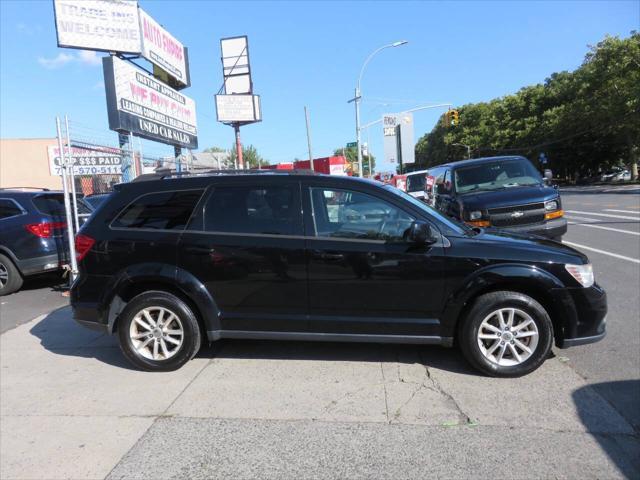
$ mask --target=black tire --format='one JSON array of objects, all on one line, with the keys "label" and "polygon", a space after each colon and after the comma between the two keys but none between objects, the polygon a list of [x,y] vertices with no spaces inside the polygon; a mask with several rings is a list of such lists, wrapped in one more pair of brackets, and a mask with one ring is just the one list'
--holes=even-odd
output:
[{"label": "black tire", "polygon": [[[459,344],[463,354],[469,363],[475,368],[486,374],[496,377],[517,377],[525,375],[537,369],[548,357],[552,347],[554,335],[552,322],[547,312],[541,304],[534,299],[522,293],[506,291],[498,291],[485,294],[477,298],[465,317],[460,323],[458,332]],[[478,335],[481,325],[485,318],[493,312],[502,308],[515,308],[527,314],[534,321],[538,336],[537,345],[529,357],[520,364],[507,366],[498,364],[488,358],[483,354],[479,345]]]},{"label": "black tire", "polygon": [[0,278],[0,296],[8,295],[17,291],[23,286],[23,278],[18,269],[10,259],[4,255],[0,253],[0,274],[2,278]]},{"label": "black tire", "polygon": [[[175,371],[195,356],[201,346],[201,330],[195,314],[185,302],[171,293],[160,291],[149,291],[135,297],[129,301],[119,317],[118,324],[118,333],[120,346],[126,358],[137,368],[148,371]],[[145,357],[141,352],[146,349],[136,349],[130,334],[132,324],[137,314],[147,308],[159,308],[165,309],[174,314],[178,319],[183,332],[181,345],[177,347],[170,357],[166,359],[154,359]],[[151,344],[156,342],[155,338],[151,340]],[[171,348],[170,343],[164,343]]]}]

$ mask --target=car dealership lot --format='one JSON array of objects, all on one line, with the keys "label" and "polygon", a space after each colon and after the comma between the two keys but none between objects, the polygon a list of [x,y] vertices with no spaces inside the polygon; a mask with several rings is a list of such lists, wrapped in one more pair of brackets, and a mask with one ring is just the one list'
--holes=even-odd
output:
[{"label": "car dealership lot", "polygon": [[[43,315],[0,336],[0,478],[83,478],[340,477],[426,477],[603,478],[640,476],[639,416],[640,388],[640,299],[640,193],[625,187],[611,191],[569,189],[563,194],[564,208],[571,223],[565,241],[578,244],[593,261],[597,279],[609,293],[608,337],[598,344],[559,351],[535,373],[522,378],[503,380],[481,377],[469,368],[456,350],[420,346],[228,341],[206,348],[181,370],[171,373],[141,373],[128,367],[114,339],[82,328],[73,323],[68,307]],[[14,300],[4,296],[3,317]]]}]

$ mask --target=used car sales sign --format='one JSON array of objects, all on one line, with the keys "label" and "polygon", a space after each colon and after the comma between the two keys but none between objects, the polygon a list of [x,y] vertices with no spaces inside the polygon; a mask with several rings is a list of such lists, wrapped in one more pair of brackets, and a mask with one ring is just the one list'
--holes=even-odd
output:
[{"label": "used car sales sign", "polygon": [[136,135],[152,140],[176,146],[188,148],[197,148],[197,127],[195,102],[190,98],[156,80],[150,75],[127,62],[116,57],[103,57],[103,66],[109,124],[110,129],[121,132],[132,132]]}]

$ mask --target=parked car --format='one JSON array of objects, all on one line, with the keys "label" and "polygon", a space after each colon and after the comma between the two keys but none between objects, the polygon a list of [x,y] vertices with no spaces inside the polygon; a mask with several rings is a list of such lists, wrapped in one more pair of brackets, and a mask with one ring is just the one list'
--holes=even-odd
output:
[{"label": "parked car", "polygon": [[424,200],[426,196],[425,187],[426,189],[426,181],[428,170],[421,170],[412,172],[406,174],[406,192],[412,196],[421,200]]},{"label": "parked car", "polygon": [[92,206],[94,210],[96,209],[109,197],[110,193],[103,193],[101,194],[95,194],[84,197],[84,200]]},{"label": "parked car", "polygon": [[123,355],[143,370],[175,370],[194,357],[203,342],[225,338],[407,343],[452,346],[456,341],[471,364],[486,374],[504,377],[524,375],[538,368],[548,356],[553,343],[562,348],[594,342],[605,336],[606,292],[594,282],[592,266],[585,255],[565,245],[537,237],[473,228],[451,219],[394,187],[369,180],[321,175],[270,172],[260,174],[165,177],[117,185],[114,192],[81,229],[75,240],[80,271],[70,291],[74,317],[82,325],[118,336]]},{"label": "parked car", "polygon": [[526,158],[518,156],[503,156],[465,160],[437,166],[430,169],[426,184],[426,195],[428,203],[451,218],[463,221],[471,226],[487,228],[493,227],[517,232],[541,235],[558,241],[568,230],[558,189],[551,186],[547,182]]},{"label": "parked car", "polygon": [[[0,297],[20,290],[25,277],[61,269],[68,259],[67,226],[64,207],[64,196],[62,192],[39,189],[0,189]],[[92,208],[78,197],[78,211],[81,223],[92,212]]]},{"label": "parked car", "polygon": [[607,182],[626,181],[631,180],[631,174],[629,170],[621,167],[615,167],[601,174],[599,180],[603,182]]}]

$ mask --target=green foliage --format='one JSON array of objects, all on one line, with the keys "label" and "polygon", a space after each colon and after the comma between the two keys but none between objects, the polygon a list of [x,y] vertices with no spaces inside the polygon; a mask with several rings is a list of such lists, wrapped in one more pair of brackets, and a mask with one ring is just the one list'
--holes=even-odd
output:
[{"label": "green foliage", "polygon": [[540,153],[544,152],[549,161],[547,167],[562,175],[588,175],[615,164],[631,164],[636,162],[640,153],[640,33],[632,32],[630,38],[607,37],[595,46],[591,47],[581,66],[576,71],[554,73],[542,84],[525,87],[515,94],[486,102],[459,106],[460,124],[456,127],[444,127],[440,119],[431,132],[420,138],[416,145],[416,162],[428,166],[466,158],[466,149],[453,143],[471,145],[473,157],[513,154],[525,155],[536,163]]},{"label": "green foliage", "polygon": [[[252,144],[247,146],[243,146],[242,155],[243,153],[243,160],[245,167],[252,168],[258,168],[258,165],[263,166],[269,165],[269,162],[266,160],[258,153],[256,148]],[[229,151],[232,166],[236,164],[237,158],[236,145],[234,143]]]},{"label": "green foliage", "polygon": [[[357,147],[346,147],[342,148],[336,148],[334,151],[334,155],[344,155],[348,163],[348,167],[349,171],[357,171],[358,167],[357,152]],[[369,153],[369,155],[363,155],[362,160],[364,173],[366,177],[370,176],[370,172],[375,171],[375,156]]]}]

